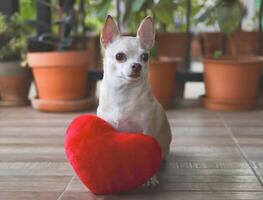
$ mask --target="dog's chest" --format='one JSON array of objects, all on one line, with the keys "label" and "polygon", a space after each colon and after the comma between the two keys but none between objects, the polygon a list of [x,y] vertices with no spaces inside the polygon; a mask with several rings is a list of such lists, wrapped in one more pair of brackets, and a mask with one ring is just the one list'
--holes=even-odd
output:
[{"label": "dog's chest", "polygon": [[106,114],[104,111],[101,117],[107,121],[116,129],[120,131],[133,132],[142,132],[144,129],[145,124],[146,120],[146,116],[141,112],[136,110],[125,109],[115,108],[116,109],[108,110],[108,112]]},{"label": "dog's chest", "polygon": [[131,89],[122,91],[121,93],[107,89],[106,85],[105,83],[100,97],[100,101],[97,114],[112,125],[115,128],[120,131],[135,132],[143,132],[149,124],[149,119],[151,115],[151,109],[154,105],[152,96],[147,87]]}]

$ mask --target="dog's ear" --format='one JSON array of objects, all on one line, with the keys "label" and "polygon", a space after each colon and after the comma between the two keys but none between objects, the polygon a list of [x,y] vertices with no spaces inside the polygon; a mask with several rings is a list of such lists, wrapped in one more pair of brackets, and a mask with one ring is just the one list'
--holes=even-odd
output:
[{"label": "dog's ear", "polygon": [[113,19],[112,16],[108,15],[105,22],[103,29],[101,33],[100,42],[101,40],[101,45],[105,48],[112,42],[119,36],[119,32],[118,28]]},{"label": "dog's ear", "polygon": [[148,49],[152,48],[154,44],[155,36],[154,24],[152,18],[149,16],[142,21],[137,31],[137,36],[141,41],[144,46]]}]

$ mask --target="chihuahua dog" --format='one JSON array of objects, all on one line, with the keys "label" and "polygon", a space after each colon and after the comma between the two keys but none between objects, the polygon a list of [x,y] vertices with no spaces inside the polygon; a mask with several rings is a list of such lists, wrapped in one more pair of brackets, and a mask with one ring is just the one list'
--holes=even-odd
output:
[{"label": "chihuahua dog", "polygon": [[[112,17],[108,16],[101,34],[101,44],[104,50],[104,74],[101,86],[99,98],[99,105],[97,111],[97,115],[112,125],[116,129],[120,131],[133,132],[133,133],[140,132],[154,137],[160,143],[163,158],[165,158],[169,152],[169,148],[171,140],[171,130],[164,110],[152,94],[148,78],[148,68],[149,50],[153,47],[155,38],[154,24],[151,17],[146,17],[141,23],[138,29],[136,37],[121,36],[117,27]],[[155,175],[145,185],[152,187],[158,185],[159,183]]]}]

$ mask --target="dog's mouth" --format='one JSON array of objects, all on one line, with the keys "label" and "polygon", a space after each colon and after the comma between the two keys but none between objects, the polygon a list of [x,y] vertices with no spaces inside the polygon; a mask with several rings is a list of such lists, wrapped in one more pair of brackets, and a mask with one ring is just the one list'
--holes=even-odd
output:
[{"label": "dog's mouth", "polygon": [[127,82],[134,82],[138,81],[141,77],[141,73],[132,73],[128,75],[125,75],[123,74],[119,76],[119,78]]},{"label": "dog's mouth", "polygon": [[140,77],[140,73],[133,73],[127,76],[134,79],[135,79],[139,77]]}]

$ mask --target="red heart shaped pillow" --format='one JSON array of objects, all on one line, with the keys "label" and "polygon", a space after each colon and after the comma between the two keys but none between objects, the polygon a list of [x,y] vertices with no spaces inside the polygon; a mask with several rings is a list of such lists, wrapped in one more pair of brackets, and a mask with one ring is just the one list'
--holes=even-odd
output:
[{"label": "red heart shaped pillow", "polygon": [[118,132],[104,120],[92,115],[84,115],[78,117],[69,125],[65,140],[65,148],[67,157],[81,181],[95,194],[107,194],[124,192],[137,187],[143,184],[153,176],[160,167],[161,159],[161,149],[158,143],[153,137],[141,134]]}]

